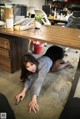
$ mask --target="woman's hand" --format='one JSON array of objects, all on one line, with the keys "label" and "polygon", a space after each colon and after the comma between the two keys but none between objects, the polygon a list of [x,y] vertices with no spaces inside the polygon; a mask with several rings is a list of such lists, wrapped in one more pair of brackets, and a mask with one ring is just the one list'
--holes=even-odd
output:
[{"label": "woman's hand", "polygon": [[24,99],[25,95],[25,91],[23,89],[23,91],[19,93],[16,97],[17,103]]},{"label": "woman's hand", "polygon": [[35,94],[32,98],[31,102],[29,104],[29,112],[33,111],[33,112],[37,113],[35,112],[39,111],[39,107],[37,103],[36,95]]}]

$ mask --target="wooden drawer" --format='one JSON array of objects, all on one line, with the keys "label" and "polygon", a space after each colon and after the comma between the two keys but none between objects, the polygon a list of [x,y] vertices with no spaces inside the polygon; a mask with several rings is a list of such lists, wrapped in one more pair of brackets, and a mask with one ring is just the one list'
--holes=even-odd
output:
[{"label": "wooden drawer", "polygon": [[6,67],[5,65],[0,64],[0,68],[11,73],[11,68],[10,67]]},{"label": "wooden drawer", "polygon": [[8,71],[12,73],[13,73],[21,68],[21,61],[22,57],[26,52],[27,54],[28,48],[28,43],[29,41],[19,37],[7,35],[6,33],[5,35],[2,33],[0,33],[0,68],[6,71]]},{"label": "wooden drawer", "polygon": [[6,49],[0,48],[0,55],[5,57],[10,58],[10,51]]},{"label": "wooden drawer", "polygon": [[8,67],[11,68],[11,63],[9,58],[1,57],[0,55],[0,65],[3,65]]},{"label": "wooden drawer", "polygon": [[8,39],[0,37],[0,47],[7,49],[10,49],[10,44]]}]

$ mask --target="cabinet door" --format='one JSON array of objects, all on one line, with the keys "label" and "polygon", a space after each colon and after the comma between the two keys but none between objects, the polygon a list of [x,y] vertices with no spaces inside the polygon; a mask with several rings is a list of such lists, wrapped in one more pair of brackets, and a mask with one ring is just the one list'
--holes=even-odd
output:
[{"label": "cabinet door", "polygon": [[11,68],[11,66],[10,59],[5,57],[0,56],[0,64],[5,66]]},{"label": "cabinet door", "polygon": [[26,40],[22,38],[8,35],[0,34],[0,68],[6,71],[13,73],[21,68],[21,62],[23,55],[27,53],[28,49],[28,40]]},{"label": "cabinet door", "polygon": [[8,39],[0,37],[0,46],[1,48],[10,49],[10,44],[8,40]]},{"label": "cabinet door", "polygon": [[8,39],[6,38],[4,38],[0,37],[0,68],[1,68],[9,72],[11,72],[11,60],[10,57],[11,59],[10,54],[10,44]]},{"label": "cabinet door", "polygon": [[10,58],[10,51],[6,49],[0,48],[0,56],[1,56],[5,57]]}]

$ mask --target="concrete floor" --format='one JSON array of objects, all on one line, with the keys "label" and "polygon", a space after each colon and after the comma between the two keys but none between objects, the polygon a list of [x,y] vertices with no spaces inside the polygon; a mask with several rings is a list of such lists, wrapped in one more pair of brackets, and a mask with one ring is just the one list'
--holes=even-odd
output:
[{"label": "concrete floor", "polygon": [[[79,58],[79,53],[74,52],[77,50],[70,49],[70,51],[67,51],[68,56],[64,58],[65,61],[69,60],[72,64],[75,67],[73,68],[68,68],[68,67],[60,71],[53,73],[48,73],[45,79],[40,95],[38,99],[38,103],[40,107],[40,111],[35,114],[36,113],[29,113],[28,110],[28,106],[30,99],[29,91],[28,93],[27,93],[25,98],[19,105],[15,105],[15,96],[22,90],[23,86],[23,85],[20,81],[20,71],[18,71],[12,74],[9,73],[0,69],[0,92],[4,94],[8,99],[11,106],[14,111],[16,118],[17,119],[58,119],[61,112],[64,107],[64,106],[66,102],[72,85],[72,81],[74,80],[74,77],[76,70]],[[77,97],[78,92],[80,91],[77,91],[76,95]],[[37,57],[38,57],[38,55],[34,55]],[[45,51],[45,48],[44,49]]]}]

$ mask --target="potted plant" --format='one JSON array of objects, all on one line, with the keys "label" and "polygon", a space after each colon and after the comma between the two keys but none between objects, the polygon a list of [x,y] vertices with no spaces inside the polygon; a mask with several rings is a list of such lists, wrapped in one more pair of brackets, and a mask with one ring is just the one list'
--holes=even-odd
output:
[{"label": "potted plant", "polygon": [[35,28],[40,28],[42,23],[42,18],[44,17],[40,16],[36,16],[35,19]]}]

